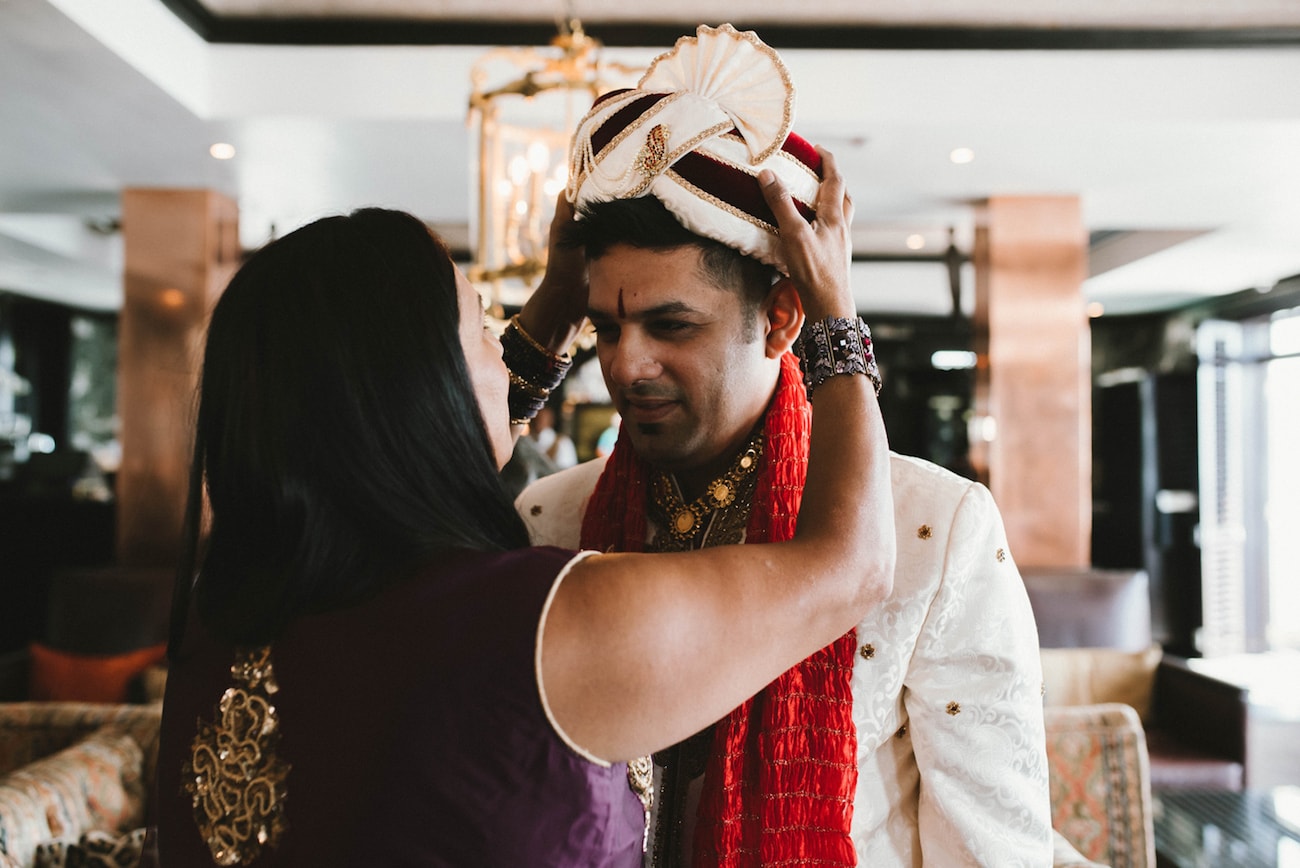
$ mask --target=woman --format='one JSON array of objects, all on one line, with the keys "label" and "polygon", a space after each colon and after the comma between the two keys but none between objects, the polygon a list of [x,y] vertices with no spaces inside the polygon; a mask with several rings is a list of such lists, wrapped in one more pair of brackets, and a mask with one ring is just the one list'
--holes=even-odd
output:
[{"label": "woman", "polygon": [[[500,342],[485,327],[481,302],[438,240],[409,214],[367,210],[316,222],[266,246],[241,268],[213,312],[204,357],[187,529],[192,553],[180,572],[159,761],[160,864],[173,868],[196,865],[639,865],[644,812],[623,763],[679,741],[712,723],[792,665],[844,633],[890,589],[894,548],[886,441],[868,378],[837,376],[817,387],[817,419],[798,535],[790,543],[723,547],[683,554],[596,554],[532,548],[497,473],[511,455],[514,422],[536,408],[542,374],[563,373],[559,356],[585,308],[578,255],[553,249],[551,270],[508,337],[517,370],[507,371]],[[846,268],[851,204],[829,158],[816,223],[806,224],[773,178],[763,190],[780,222],[791,269],[809,319],[854,315]]]}]

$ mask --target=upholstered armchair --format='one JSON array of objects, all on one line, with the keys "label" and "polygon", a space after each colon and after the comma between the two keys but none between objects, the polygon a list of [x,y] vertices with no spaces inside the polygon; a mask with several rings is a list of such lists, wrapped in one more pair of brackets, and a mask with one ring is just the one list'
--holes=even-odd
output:
[{"label": "upholstered armchair", "polygon": [[1052,821],[1058,837],[1054,868],[1154,868],[1155,856],[1149,759],[1141,722],[1135,710],[1121,703],[1082,706],[1048,707],[1045,712]]},{"label": "upholstered armchair", "polygon": [[1164,653],[1152,638],[1147,574],[1142,570],[1050,569],[1021,568],[1038,627],[1043,662],[1045,703],[1048,707],[1120,702],[1136,709],[1146,735],[1152,788],[1193,787],[1239,790],[1245,786],[1248,695],[1244,689],[1193,670],[1185,659]]}]

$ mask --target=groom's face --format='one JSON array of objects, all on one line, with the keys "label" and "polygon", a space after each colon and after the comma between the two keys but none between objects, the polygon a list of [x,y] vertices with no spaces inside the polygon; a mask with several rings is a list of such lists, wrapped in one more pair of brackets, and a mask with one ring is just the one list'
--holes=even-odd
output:
[{"label": "groom's face", "polygon": [[676,473],[711,472],[716,465],[728,465],[766,408],[775,382],[776,361],[768,357],[763,337],[764,309],[746,303],[739,287],[720,287],[701,270],[699,247],[691,246],[651,251],[619,243],[590,263],[589,313],[597,333],[597,353],[611,398],[639,456],[661,469]]}]

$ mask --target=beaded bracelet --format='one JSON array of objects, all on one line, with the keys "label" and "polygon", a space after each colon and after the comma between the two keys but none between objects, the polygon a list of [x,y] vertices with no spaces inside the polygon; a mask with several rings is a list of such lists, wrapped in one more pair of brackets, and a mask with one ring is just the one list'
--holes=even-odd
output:
[{"label": "beaded bracelet", "polygon": [[822,321],[806,323],[795,346],[804,375],[804,381],[810,400],[815,388],[831,377],[842,374],[864,374],[872,381],[876,394],[880,393],[882,386],[878,365],[874,356],[869,327],[861,317],[848,318],[830,317]]},{"label": "beaded bracelet", "polygon": [[521,425],[530,422],[547,402],[551,393],[561,382],[572,366],[573,360],[569,354],[557,355],[540,344],[523,329],[517,314],[509,320],[501,337],[503,358],[510,373],[508,400],[511,425]]}]

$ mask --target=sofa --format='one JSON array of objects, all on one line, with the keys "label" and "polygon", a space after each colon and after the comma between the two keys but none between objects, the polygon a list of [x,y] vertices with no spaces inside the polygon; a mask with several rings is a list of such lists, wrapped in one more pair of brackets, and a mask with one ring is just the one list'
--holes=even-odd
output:
[{"label": "sofa", "polygon": [[145,818],[150,815],[162,703],[139,705],[58,702],[0,703],[0,868],[20,868],[74,865],[135,866],[145,849]]},{"label": "sofa", "polygon": [[1021,568],[1038,628],[1044,673],[1044,698],[1048,707],[1120,702],[1135,708],[1143,725],[1149,754],[1151,785],[1154,789],[1185,787],[1242,790],[1246,783],[1248,691],[1193,670],[1185,659],[1163,652],[1152,638],[1148,581],[1145,571],[1084,568],[1043,569]]},{"label": "sofa", "polygon": [[[125,868],[136,865],[146,847],[144,821],[151,813],[161,711],[160,701],[144,705],[21,702],[0,704],[0,868],[74,864],[60,859],[71,849],[99,850],[101,858],[80,863]],[[1145,868],[1154,863],[1137,858],[1151,849],[1150,789],[1140,722],[1135,713],[1121,705],[1047,709],[1045,713],[1054,828],[1058,829],[1053,868]]]}]

